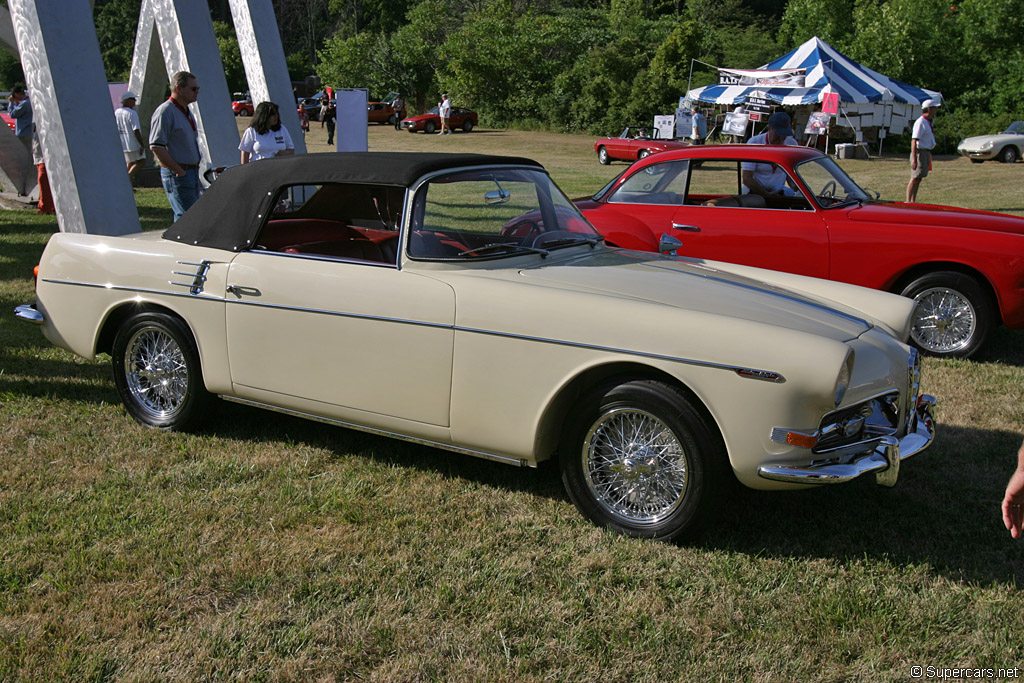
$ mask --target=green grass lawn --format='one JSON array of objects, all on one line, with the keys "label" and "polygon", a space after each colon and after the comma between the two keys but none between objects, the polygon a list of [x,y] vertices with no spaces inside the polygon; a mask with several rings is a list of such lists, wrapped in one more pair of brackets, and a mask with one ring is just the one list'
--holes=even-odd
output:
[{"label": "green grass lawn", "polygon": [[[51,347],[34,327],[13,320],[12,306],[32,300],[31,270],[56,222],[29,212],[0,210],[0,681],[106,680],[407,681],[912,681],[912,666],[1006,668],[1024,665],[1024,547],[1003,530],[998,505],[1024,430],[1024,334],[1000,329],[976,360],[925,362],[924,389],[940,398],[940,435],[931,449],[905,463],[896,489],[880,489],[870,481],[797,493],[741,492],[723,502],[724,515],[691,545],[669,545],[626,539],[589,526],[566,499],[554,468],[522,469],[223,403],[197,434],[172,434],[143,429],[119,405],[106,358],[92,363]],[[570,196],[589,194],[626,166],[598,166],[589,137],[491,130],[447,136],[412,135],[372,126],[370,148],[493,152],[538,158]],[[922,186],[920,200],[1024,213],[1023,167],[942,159]],[[863,184],[899,199],[907,178],[905,159],[840,162]],[[146,228],[170,221],[162,190],[136,192]],[[310,151],[325,151],[324,136],[314,121]]]}]

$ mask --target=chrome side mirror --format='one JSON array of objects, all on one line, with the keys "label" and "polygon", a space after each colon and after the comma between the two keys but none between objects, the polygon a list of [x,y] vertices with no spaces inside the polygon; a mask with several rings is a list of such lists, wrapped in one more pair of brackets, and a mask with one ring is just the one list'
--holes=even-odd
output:
[{"label": "chrome side mirror", "polygon": [[677,255],[677,250],[683,246],[682,242],[678,239],[670,235],[663,233],[660,238],[659,241],[658,249],[660,253],[675,256]]}]

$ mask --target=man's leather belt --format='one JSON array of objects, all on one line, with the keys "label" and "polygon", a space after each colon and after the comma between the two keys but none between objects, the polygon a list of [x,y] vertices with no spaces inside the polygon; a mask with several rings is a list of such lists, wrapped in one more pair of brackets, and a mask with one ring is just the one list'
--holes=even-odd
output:
[{"label": "man's leather belt", "polygon": [[[199,165],[197,164],[179,164],[180,168],[187,170],[198,169]],[[167,165],[161,164],[162,168],[169,168]]]}]

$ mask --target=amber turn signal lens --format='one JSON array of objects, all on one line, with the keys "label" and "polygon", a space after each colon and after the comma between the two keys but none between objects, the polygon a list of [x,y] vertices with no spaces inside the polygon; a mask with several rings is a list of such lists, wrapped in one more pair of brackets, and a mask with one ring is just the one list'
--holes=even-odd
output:
[{"label": "amber turn signal lens", "polygon": [[797,432],[788,432],[786,436],[786,443],[795,446],[809,449],[814,447],[818,440],[817,435],[802,434]]}]

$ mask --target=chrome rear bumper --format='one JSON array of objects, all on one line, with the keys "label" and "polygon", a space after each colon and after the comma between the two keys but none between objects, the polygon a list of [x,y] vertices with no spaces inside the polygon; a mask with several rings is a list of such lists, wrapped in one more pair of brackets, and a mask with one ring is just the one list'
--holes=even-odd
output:
[{"label": "chrome rear bumper", "polygon": [[17,306],[14,310],[15,316],[20,320],[38,325],[42,325],[45,320],[43,314],[36,309],[34,304],[26,304]]},{"label": "chrome rear bumper", "polygon": [[914,414],[909,418],[912,422],[907,434],[901,439],[887,436],[856,444],[856,450],[860,455],[837,457],[803,466],[797,466],[785,464],[760,466],[758,475],[766,479],[790,483],[813,484],[825,484],[844,483],[868,473],[875,472],[878,485],[893,487],[897,480],[901,461],[927,448],[935,438],[935,427],[932,410],[936,402],[935,397],[925,394],[920,396]]}]

